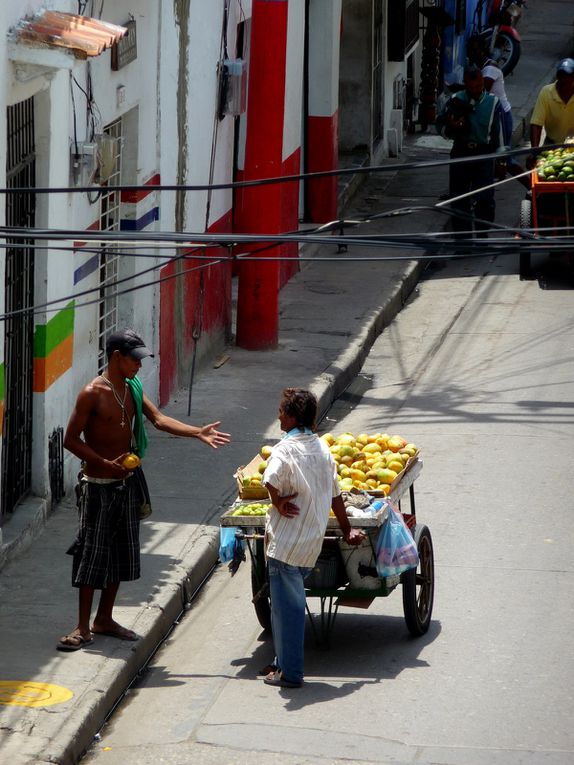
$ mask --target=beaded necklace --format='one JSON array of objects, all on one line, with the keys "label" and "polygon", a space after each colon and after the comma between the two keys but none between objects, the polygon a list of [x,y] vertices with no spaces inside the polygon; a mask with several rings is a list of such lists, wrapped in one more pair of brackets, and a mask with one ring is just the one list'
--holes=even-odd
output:
[{"label": "beaded necklace", "polygon": [[116,401],[120,407],[122,412],[122,415],[120,424],[122,428],[125,427],[126,419],[126,409],[125,405],[127,394],[128,387],[127,382],[124,381],[124,390],[123,399],[120,399],[113,384],[110,379],[105,376],[103,373],[98,376],[103,379],[107,385],[111,388],[113,394]]}]

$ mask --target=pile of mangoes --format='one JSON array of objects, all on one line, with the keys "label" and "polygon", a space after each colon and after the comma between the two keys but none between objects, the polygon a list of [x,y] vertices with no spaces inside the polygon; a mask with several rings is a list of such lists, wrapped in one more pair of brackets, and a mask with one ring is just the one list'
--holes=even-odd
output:
[{"label": "pile of mangoes", "polygon": [[415,444],[409,443],[399,435],[390,436],[386,433],[360,434],[356,436],[350,433],[344,433],[336,437],[329,432],[320,436],[329,447],[337,467],[339,482],[342,489],[347,491],[357,488],[368,492],[375,491],[388,495],[392,483],[404,470],[408,462],[416,456],[419,450]]},{"label": "pile of mangoes", "polygon": [[265,516],[272,505],[269,503],[248,503],[250,504],[238,506],[231,514],[233,516]]},{"label": "pile of mangoes", "polygon": [[536,163],[536,168],[538,179],[543,182],[570,181],[574,181],[574,147],[568,148],[545,151],[540,154]]}]

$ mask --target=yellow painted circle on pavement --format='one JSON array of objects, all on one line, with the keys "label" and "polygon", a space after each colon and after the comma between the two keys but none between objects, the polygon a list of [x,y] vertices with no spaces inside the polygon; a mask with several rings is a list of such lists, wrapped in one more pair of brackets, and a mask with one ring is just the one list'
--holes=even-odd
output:
[{"label": "yellow painted circle on pavement", "polygon": [[29,681],[15,680],[5,680],[0,682],[0,704],[5,705],[28,707],[44,707],[66,702],[74,696],[73,692],[67,688],[53,684]]}]

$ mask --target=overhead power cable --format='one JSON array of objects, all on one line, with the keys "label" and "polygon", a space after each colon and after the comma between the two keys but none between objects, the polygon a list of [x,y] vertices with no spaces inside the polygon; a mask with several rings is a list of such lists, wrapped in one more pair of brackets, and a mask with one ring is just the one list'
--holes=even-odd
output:
[{"label": "overhead power cable", "polygon": [[[454,158],[416,162],[394,163],[383,165],[372,165],[296,174],[240,181],[231,181],[223,183],[192,184],[188,185],[173,184],[105,185],[106,192],[169,191],[208,191],[241,188],[246,188],[339,176],[427,169],[459,164],[467,164],[488,159],[495,160],[554,149],[568,147],[567,143],[549,146],[545,146],[538,149],[522,148],[470,157]],[[32,187],[0,188],[0,194],[28,193],[33,192],[37,194],[90,193],[101,191],[101,186],[90,186],[56,187]]]}]

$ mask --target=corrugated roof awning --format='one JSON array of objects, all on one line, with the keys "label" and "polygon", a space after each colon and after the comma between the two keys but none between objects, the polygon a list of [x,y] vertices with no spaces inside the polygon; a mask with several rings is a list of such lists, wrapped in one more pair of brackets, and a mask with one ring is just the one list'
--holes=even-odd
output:
[{"label": "corrugated roof awning", "polygon": [[35,48],[47,48],[64,50],[81,59],[100,55],[105,50],[121,39],[127,32],[127,28],[92,18],[63,12],[46,10],[33,17],[24,19],[13,29],[11,35],[12,43],[21,44]]}]

